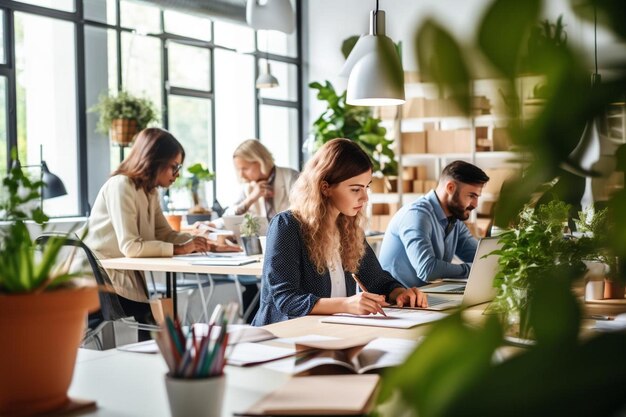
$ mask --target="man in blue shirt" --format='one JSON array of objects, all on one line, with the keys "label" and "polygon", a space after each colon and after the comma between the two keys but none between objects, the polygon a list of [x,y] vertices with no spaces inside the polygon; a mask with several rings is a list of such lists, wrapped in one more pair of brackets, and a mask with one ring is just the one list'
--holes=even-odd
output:
[{"label": "man in blue shirt", "polygon": [[[471,211],[475,209],[483,187],[489,178],[479,167],[463,161],[454,161],[445,167],[441,174],[437,188],[431,191],[411,204],[403,206],[393,217],[384,235],[379,255],[381,266],[407,287],[422,286],[437,278],[467,278],[477,246],[477,242],[463,222],[469,218]],[[455,254],[465,263],[459,264],[451,263]]]}]

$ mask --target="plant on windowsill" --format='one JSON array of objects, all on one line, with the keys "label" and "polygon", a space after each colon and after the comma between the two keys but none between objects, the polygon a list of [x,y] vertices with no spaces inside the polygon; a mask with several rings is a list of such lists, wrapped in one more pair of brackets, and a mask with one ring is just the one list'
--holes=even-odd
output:
[{"label": "plant on windowsill", "polygon": [[109,134],[112,141],[122,146],[128,146],[132,141],[137,133],[147,127],[149,124],[158,120],[157,114],[154,105],[149,99],[137,97],[122,89],[116,94],[105,94],[101,95],[99,101],[96,105],[89,109],[90,112],[97,112],[100,116],[97,127],[98,131],[104,134]]},{"label": "plant on windowsill", "polygon": [[244,216],[244,220],[240,226],[240,230],[242,242],[246,255],[256,255],[262,253],[259,237],[260,225],[259,221],[254,216],[247,212]]},{"label": "plant on windowsill", "polygon": [[[77,275],[56,272],[54,266],[64,241],[62,238],[51,238],[40,250],[32,240],[25,222],[29,218],[42,225],[48,220],[39,204],[40,181],[32,181],[18,168],[12,168],[0,187],[0,218],[8,224],[0,230],[0,334],[5,335],[0,347],[0,415],[28,415],[44,413],[64,407],[68,402],[67,391],[71,382],[77,350],[82,339],[88,311],[94,311],[99,305],[97,287],[77,280]],[[42,354],[42,342],[46,352]]]},{"label": "plant on windowsill", "polygon": [[215,178],[215,174],[201,163],[195,163],[187,168],[185,175],[173,184],[178,188],[184,188],[189,190],[191,194],[192,206],[189,210],[188,213],[192,215],[210,215],[211,211],[205,204],[202,191],[207,183]]}]

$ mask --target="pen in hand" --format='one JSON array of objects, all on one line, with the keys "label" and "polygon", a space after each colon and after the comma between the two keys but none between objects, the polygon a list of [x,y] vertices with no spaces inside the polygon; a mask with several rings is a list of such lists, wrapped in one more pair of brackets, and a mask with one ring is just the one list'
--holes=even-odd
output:
[{"label": "pen in hand", "polygon": [[[362,282],[360,280],[356,274],[352,273],[352,277],[362,292],[366,292],[369,293],[369,292]],[[383,316],[387,317],[386,313],[384,311],[381,306],[380,311],[380,312]]]}]

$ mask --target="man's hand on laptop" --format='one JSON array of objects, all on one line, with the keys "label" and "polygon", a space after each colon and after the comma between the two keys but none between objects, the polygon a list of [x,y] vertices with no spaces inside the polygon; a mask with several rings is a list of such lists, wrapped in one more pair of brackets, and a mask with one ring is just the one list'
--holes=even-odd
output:
[{"label": "man's hand on laptop", "polygon": [[425,294],[415,287],[410,288],[400,288],[396,289],[391,292],[390,297],[393,301],[395,298],[395,304],[399,307],[407,306],[408,307],[420,307],[424,308],[428,307],[428,302],[426,294]]}]

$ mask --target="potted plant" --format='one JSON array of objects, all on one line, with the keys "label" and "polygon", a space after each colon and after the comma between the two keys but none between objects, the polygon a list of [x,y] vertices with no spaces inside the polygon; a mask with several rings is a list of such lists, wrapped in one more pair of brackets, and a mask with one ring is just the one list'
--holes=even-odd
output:
[{"label": "potted plant", "polygon": [[215,174],[208,169],[203,163],[195,163],[187,168],[185,175],[175,183],[175,188],[183,188],[189,190],[191,194],[192,206],[188,211],[187,218],[187,222],[191,224],[196,221],[205,220],[210,220],[211,210],[206,206],[206,202],[203,196],[203,191],[205,183],[215,179]]},{"label": "potted plant", "polygon": [[248,213],[244,214],[244,219],[240,227],[241,237],[244,248],[246,255],[254,255],[261,254],[262,252],[258,232],[259,234],[260,226],[259,221],[252,215]]},{"label": "potted plant", "polygon": [[0,231],[0,334],[4,335],[0,348],[0,415],[28,415],[44,413],[65,407],[68,402],[67,392],[72,378],[77,351],[83,336],[88,311],[94,311],[99,306],[98,293],[95,285],[78,284],[73,274],[55,272],[54,268],[56,259],[64,242],[62,238],[53,238],[44,246],[41,253],[31,239],[24,220],[31,219],[41,224],[48,220],[39,205],[40,181],[31,181],[19,168],[12,168],[8,176],[2,180],[0,196],[0,219],[8,223]]},{"label": "potted plant", "polygon": [[99,113],[100,117],[98,122],[97,129],[101,133],[110,135],[112,141],[122,146],[126,146],[131,143],[137,133],[147,127],[151,123],[158,120],[157,114],[153,104],[149,99],[137,97],[124,90],[120,90],[117,94],[113,95],[103,94],[100,98],[98,103],[88,111]]},{"label": "potted plant", "polygon": [[581,241],[585,242],[589,253],[587,257],[587,261],[598,262],[604,264],[605,277],[604,278],[604,298],[609,299],[623,299],[625,294],[626,286],[622,280],[619,271],[620,265],[619,258],[613,251],[611,246],[609,230],[614,227],[609,217],[609,212],[608,207],[600,210],[589,209],[579,212],[579,217],[576,223],[577,231],[583,233]]},{"label": "potted plant", "polygon": [[588,242],[569,236],[563,237],[571,207],[567,204],[557,200],[536,207],[526,206],[519,212],[519,221],[515,227],[502,233],[499,237],[502,247],[494,253],[499,255],[499,268],[493,284],[497,289],[497,294],[489,309],[502,315],[505,324],[513,335],[525,338],[532,336],[529,314],[533,313],[529,309],[530,302],[537,288],[538,280],[547,279],[555,269],[575,278],[581,277],[587,268],[582,260],[589,257]]}]

